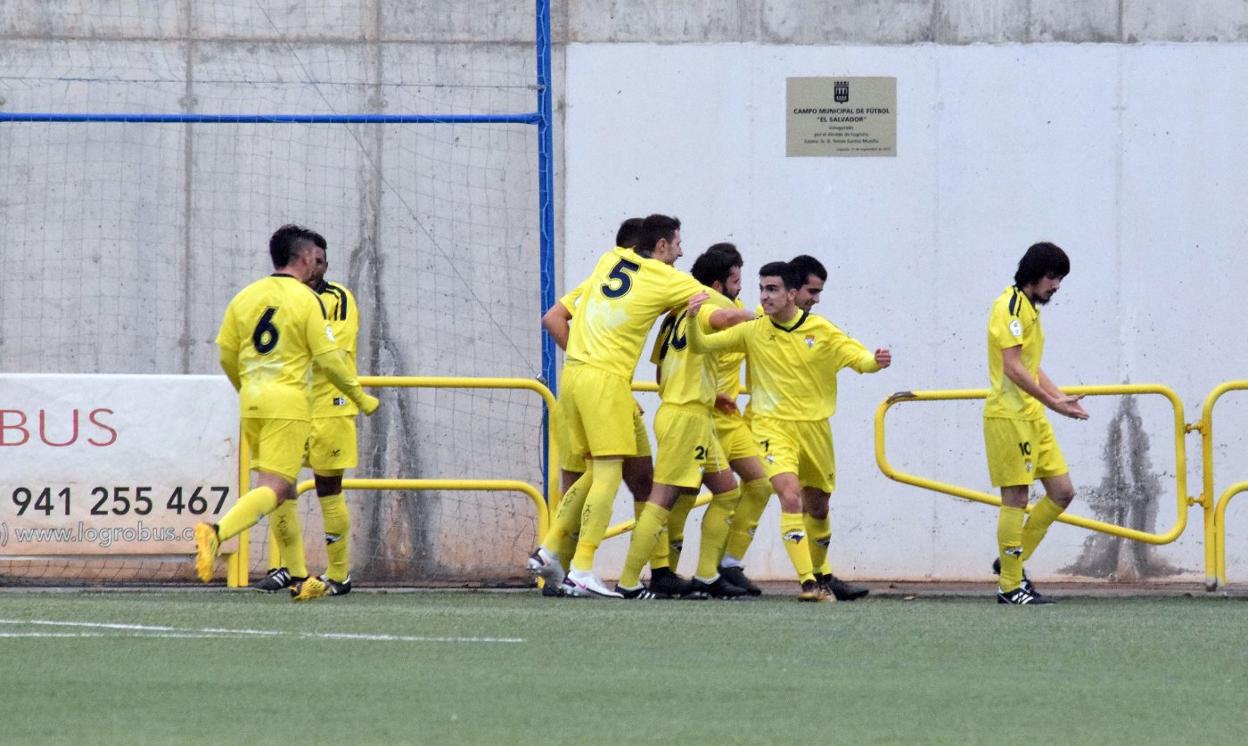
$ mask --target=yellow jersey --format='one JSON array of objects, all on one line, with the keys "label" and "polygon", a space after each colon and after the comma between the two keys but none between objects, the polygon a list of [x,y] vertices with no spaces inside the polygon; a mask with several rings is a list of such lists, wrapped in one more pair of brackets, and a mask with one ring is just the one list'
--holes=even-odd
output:
[{"label": "yellow jersey", "polygon": [[[697,353],[689,349],[687,338],[688,314],[687,308],[673,308],[663,321],[651,355],[651,362],[659,366],[659,390],[661,401],[667,404],[700,404],[710,408],[715,404],[716,388],[715,356]],[[708,288],[709,298],[701,307],[695,320],[704,335],[712,334],[709,318],[717,308],[732,308],[732,301],[716,291]]]},{"label": "yellow jersey", "polygon": [[577,308],[581,300],[590,281],[589,278],[560,298],[558,302],[574,316]]},{"label": "yellow jersey", "polygon": [[252,283],[239,292],[228,305],[216,340],[224,355],[236,355],[240,386],[240,410],[242,418],[261,418],[309,420],[313,357],[337,349],[333,334],[326,320],[325,310],[317,294],[292,275],[274,274]]},{"label": "yellow jersey", "polygon": [[566,356],[566,361],[589,365],[612,374],[631,380],[647,336],[655,320],[667,310],[686,305],[690,299],[705,288],[691,276],[661,261],[641,256],[631,249],[617,247],[602,256],[587,280],[576,308],[576,323],[571,326]]},{"label": "yellow jersey", "polygon": [[789,324],[782,325],[765,316],[714,334],[702,336],[696,328],[690,329],[689,340],[695,351],[736,351],[745,353],[751,389],[750,411],[753,415],[791,421],[819,421],[831,417],[836,410],[837,388],[836,375],[841,368],[849,367],[860,373],[874,372],[880,369],[871,351],[824,318],[800,310]]},{"label": "yellow jersey", "polygon": [[[326,311],[327,320],[339,348],[343,351],[346,367],[353,379],[357,377],[357,348],[359,329],[358,306],[351,292],[341,284],[323,281],[316,290]],[[320,368],[316,367],[314,371],[311,418],[346,416],[355,416],[359,411],[358,407],[334,385]]]},{"label": "yellow jersey", "polygon": [[1044,406],[1029,394],[1022,390],[1004,374],[1003,349],[1021,346],[1021,361],[1033,380],[1037,378],[1044,346],[1044,336],[1037,307],[1019,288],[1011,286],[996,298],[991,308],[988,325],[988,365],[990,384],[990,392],[985,402],[983,417],[1036,420],[1044,416]]},{"label": "yellow jersey", "polygon": [[[716,392],[725,394],[735,401],[740,393],[740,375],[741,365],[745,357],[744,353],[732,351],[719,352],[714,357],[714,364],[716,380]],[[730,302],[733,308],[744,310],[745,306],[739,297]],[[761,315],[761,311],[757,311],[756,316]]]}]

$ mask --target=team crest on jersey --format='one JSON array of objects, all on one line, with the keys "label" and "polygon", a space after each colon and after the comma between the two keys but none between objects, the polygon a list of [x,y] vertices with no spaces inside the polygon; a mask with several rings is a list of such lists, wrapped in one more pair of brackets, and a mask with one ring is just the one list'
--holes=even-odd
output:
[{"label": "team crest on jersey", "polygon": [[337,342],[332,330],[331,326],[327,324],[325,328],[327,339],[332,342]]},{"label": "team crest on jersey", "polygon": [[1026,459],[1025,464],[1025,470],[1030,473],[1033,469],[1033,465],[1031,461]]},{"label": "team crest on jersey", "polygon": [[812,335],[806,335],[804,340],[808,348],[813,349],[816,341],[815,337]]},{"label": "team crest on jersey", "polygon": [[1010,321],[1009,328],[1011,333],[1016,337],[1021,337],[1023,334],[1023,330],[1021,322],[1019,319],[1015,318]]}]

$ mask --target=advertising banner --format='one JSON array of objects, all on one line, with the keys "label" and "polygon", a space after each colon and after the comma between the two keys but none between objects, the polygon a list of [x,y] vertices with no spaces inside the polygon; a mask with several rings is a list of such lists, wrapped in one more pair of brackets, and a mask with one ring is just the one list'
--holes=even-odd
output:
[{"label": "advertising banner", "polygon": [[177,554],[194,552],[193,526],[200,521],[215,522],[238,497],[238,396],[223,376],[72,375],[0,374],[0,556]]}]

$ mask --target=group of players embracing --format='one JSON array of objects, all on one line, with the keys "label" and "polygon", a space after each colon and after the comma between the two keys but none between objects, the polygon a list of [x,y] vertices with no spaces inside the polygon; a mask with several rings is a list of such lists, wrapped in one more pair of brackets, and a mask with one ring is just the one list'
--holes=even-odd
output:
[{"label": "group of players embracing", "polygon": [[[772,493],[780,499],[780,535],[800,586],[800,601],[855,600],[869,592],[836,578],[827,559],[830,542],[829,497],[835,486],[834,454],[829,420],[836,408],[838,370],[848,367],[864,374],[890,366],[889,349],[870,350],[813,311],[827,277],[826,268],[810,255],[764,264],[759,275],[761,309],[748,310],[739,298],[743,259],[732,243],[716,243],[695,259],[690,276],[673,266],[683,254],[679,219],[658,214],[623,222],[614,248],[599,259],[591,275],[544,314],[543,325],[567,352],[554,426],[558,435],[564,492],[547,535],[529,557],[528,568],[542,579],[545,594],[628,599],[685,598],[735,598],[762,593],[745,574],[743,560]],[[636,521],[624,567],[613,590],[593,573],[594,555],[604,536],[621,481],[633,492]],[[650,359],[656,366],[661,403],[654,420],[658,451],[653,461],[640,409],[632,395],[632,375],[654,321],[665,315]],[[676,574],[687,515],[702,485],[712,494],[703,519],[697,567],[690,581]],[[742,359],[747,365],[750,398],[744,414],[737,407]],[[646,563],[651,566],[649,587],[639,578]]]},{"label": "group of players embracing", "polygon": [[[821,262],[807,255],[764,264],[759,271],[760,308],[752,312],[740,301],[742,256],[731,243],[714,244],[694,260],[691,276],[673,267],[682,254],[679,219],[658,214],[623,222],[614,248],[599,259],[591,275],[546,312],[542,324],[567,353],[554,426],[559,437],[564,492],[550,529],[526,562],[548,595],[633,599],[679,598],[735,598],[762,593],[745,574],[743,560],[772,493],[780,500],[780,536],[800,586],[799,601],[856,600],[869,592],[836,578],[828,559],[830,541],[829,498],[835,487],[835,462],[829,419],[836,410],[838,372],[844,368],[872,374],[893,362],[888,348],[871,350],[813,311],[828,275]],[[997,531],[997,602],[1012,605],[1052,604],[1026,576],[1023,564],[1074,497],[1074,488],[1044,409],[1075,419],[1088,419],[1077,396],[1065,395],[1039,367],[1045,341],[1039,313],[1071,270],[1063,249],[1044,241],[1031,246],[1020,260],[1013,282],[991,305],[987,333],[989,391],[984,408],[984,437],[990,477],[1003,496]],[[623,480],[633,493],[636,522],[618,585],[610,589],[593,573],[594,559],[611,517],[614,498]],[[634,369],[654,321],[665,315],[652,353],[662,402],[654,418],[658,454],[651,463],[649,441],[631,387]],[[686,518],[702,485],[712,494],[703,519],[697,566],[691,581],[677,575]],[[750,398],[744,414],[737,407],[742,359],[746,362]],[[1041,481],[1047,494],[1028,509],[1030,484]],[[645,564],[651,567],[649,587],[640,582]]]}]

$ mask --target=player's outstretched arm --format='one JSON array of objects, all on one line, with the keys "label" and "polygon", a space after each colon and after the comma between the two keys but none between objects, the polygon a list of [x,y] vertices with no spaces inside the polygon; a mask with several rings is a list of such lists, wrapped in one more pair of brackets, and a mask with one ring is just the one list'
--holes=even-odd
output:
[{"label": "player's outstretched arm", "polygon": [[554,305],[543,315],[541,322],[542,326],[550,335],[559,347],[566,351],[570,330],[570,322],[572,318],[572,312],[557,300]]},{"label": "player's outstretched arm", "polygon": [[718,331],[726,329],[741,323],[753,320],[755,316],[751,310],[731,308],[733,309],[721,308],[713,311],[709,316],[708,323],[712,329]]},{"label": "player's outstretched arm", "polygon": [[[701,354],[709,352],[732,351],[745,352],[746,348],[744,331],[747,326],[738,325],[720,332],[709,334],[704,334],[700,323],[688,323],[686,331],[686,337],[693,352]],[[689,319],[696,319],[703,302],[708,298],[707,294],[703,292],[692,297],[689,302],[687,315]]]},{"label": "player's outstretched arm", "polygon": [[365,415],[371,415],[378,407],[380,403],[378,399],[364,392],[356,377],[351,373],[346,363],[345,354],[340,349],[335,348],[316,355],[312,361],[324,372],[326,376],[338,389],[355,403]]}]

